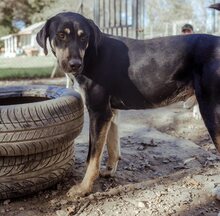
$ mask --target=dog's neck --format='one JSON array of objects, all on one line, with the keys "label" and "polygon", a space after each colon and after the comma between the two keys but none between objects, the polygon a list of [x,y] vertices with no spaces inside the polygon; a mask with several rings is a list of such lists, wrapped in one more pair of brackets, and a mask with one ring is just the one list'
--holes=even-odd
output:
[{"label": "dog's neck", "polygon": [[97,62],[99,58],[99,47],[96,48],[94,45],[89,45],[89,46],[86,51],[84,59],[84,68],[82,74],[87,77],[92,78],[92,72],[95,65],[97,65]]}]

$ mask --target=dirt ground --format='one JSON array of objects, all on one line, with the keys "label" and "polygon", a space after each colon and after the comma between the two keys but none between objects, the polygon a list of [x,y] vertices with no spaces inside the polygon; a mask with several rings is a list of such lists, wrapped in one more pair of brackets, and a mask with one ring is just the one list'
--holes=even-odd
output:
[{"label": "dirt ground", "polygon": [[[202,120],[195,120],[192,116],[192,110],[187,110],[182,108],[182,102],[171,106],[157,109],[136,111],[120,111],[120,135],[122,158],[119,164],[115,178],[99,178],[95,184],[93,193],[86,197],[75,199],[70,199],[66,197],[66,193],[70,187],[81,180],[85,171],[85,163],[88,147],[88,116],[86,112],[83,132],[75,141],[76,161],[71,173],[57,185],[51,188],[33,195],[17,199],[5,200],[0,203],[0,215],[15,216],[58,216],[77,215],[84,216],[88,215],[95,216],[99,216],[103,215],[110,216],[116,215],[137,216],[166,216],[170,215],[191,216],[220,216],[220,157],[210,139]],[[32,83],[37,84],[53,84],[64,85],[66,79],[54,79],[52,82],[48,80],[37,80],[9,82],[0,83],[2,85],[16,85]],[[102,165],[103,169],[107,156],[105,150]]]}]

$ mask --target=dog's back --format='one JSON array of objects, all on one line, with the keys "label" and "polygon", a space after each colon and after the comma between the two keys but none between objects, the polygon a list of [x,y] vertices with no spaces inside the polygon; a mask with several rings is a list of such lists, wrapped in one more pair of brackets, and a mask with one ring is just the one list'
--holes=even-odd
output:
[{"label": "dog's back", "polygon": [[193,94],[193,81],[195,73],[202,74],[204,64],[214,57],[218,59],[218,56],[212,54],[217,52],[217,48],[220,41],[218,37],[202,34],[196,34],[187,36],[175,36],[159,38],[148,40],[137,40],[106,35],[103,40],[99,50],[99,60],[94,68],[90,68],[89,76],[96,82],[103,86],[109,91],[112,96],[112,104],[114,108],[129,109],[139,109],[155,107],[165,105],[185,99]]}]

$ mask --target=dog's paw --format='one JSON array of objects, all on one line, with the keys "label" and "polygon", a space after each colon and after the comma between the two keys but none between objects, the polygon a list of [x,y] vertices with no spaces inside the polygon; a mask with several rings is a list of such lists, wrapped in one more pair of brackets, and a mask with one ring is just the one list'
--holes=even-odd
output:
[{"label": "dog's paw", "polygon": [[106,170],[104,170],[100,172],[100,176],[106,178],[115,176],[113,175],[115,174],[111,172],[113,171]]},{"label": "dog's paw", "polygon": [[78,184],[76,185],[75,185],[72,187],[70,189],[67,193],[66,195],[69,197],[82,197],[86,195],[92,191],[91,187],[86,187],[82,184]]},{"label": "dog's paw", "polygon": [[106,170],[101,171],[100,174],[101,177],[107,177],[105,178],[109,177],[113,177],[114,176],[116,171],[117,166],[118,165],[114,166],[114,168],[108,166],[107,165]]},{"label": "dog's paw", "polygon": [[193,117],[197,120],[201,120],[202,118],[199,108],[198,104],[196,104],[193,108]]}]

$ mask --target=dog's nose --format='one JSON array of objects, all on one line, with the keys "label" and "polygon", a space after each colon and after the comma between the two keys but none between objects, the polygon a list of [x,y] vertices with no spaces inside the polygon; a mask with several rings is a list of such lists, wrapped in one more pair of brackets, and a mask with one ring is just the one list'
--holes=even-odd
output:
[{"label": "dog's nose", "polygon": [[70,67],[74,70],[77,70],[81,67],[82,63],[80,59],[71,59],[69,62]]}]

